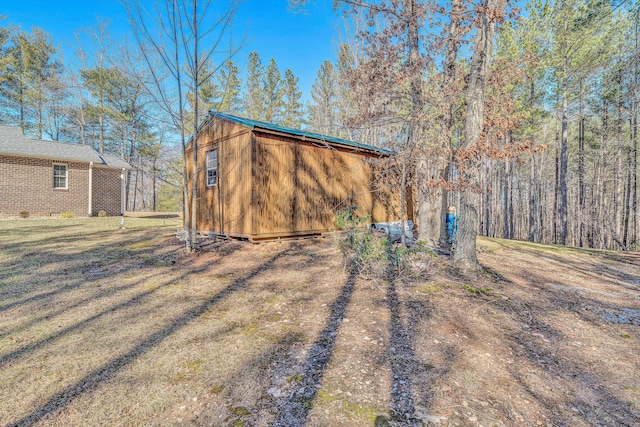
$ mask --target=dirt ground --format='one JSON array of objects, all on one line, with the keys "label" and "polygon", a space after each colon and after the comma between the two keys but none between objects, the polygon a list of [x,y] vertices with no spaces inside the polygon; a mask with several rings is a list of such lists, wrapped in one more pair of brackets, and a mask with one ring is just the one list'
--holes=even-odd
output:
[{"label": "dirt ground", "polygon": [[581,250],[502,240],[479,240],[479,258],[487,272],[474,277],[459,276],[449,269],[447,256],[416,255],[395,281],[371,280],[346,270],[333,238],[256,245],[240,242],[207,242],[196,255],[187,255],[175,236],[179,221],[174,218],[126,218],[124,231],[118,229],[118,218],[0,220],[0,426],[176,425],[273,426],[640,426],[640,255]]}]

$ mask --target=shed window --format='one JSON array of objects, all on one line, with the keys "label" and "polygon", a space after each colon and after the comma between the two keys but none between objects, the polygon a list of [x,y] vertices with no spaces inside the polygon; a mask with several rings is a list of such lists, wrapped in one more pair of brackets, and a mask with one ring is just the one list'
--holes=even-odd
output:
[{"label": "shed window", "polygon": [[53,164],[53,188],[62,189],[68,189],[68,174],[67,165],[63,164]]},{"label": "shed window", "polygon": [[217,150],[213,150],[206,153],[206,166],[207,186],[212,186],[217,185],[218,177],[218,155]]}]

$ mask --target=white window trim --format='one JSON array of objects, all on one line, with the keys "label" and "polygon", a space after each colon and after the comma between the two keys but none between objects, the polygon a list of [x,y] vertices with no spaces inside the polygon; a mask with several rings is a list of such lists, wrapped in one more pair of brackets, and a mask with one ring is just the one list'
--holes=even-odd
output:
[{"label": "white window trim", "polygon": [[[219,178],[218,175],[218,168],[219,170],[218,163],[219,165],[218,156],[218,149],[207,151],[205,159],[206,167],[205,166],[206,174],[205,176],[207,187],[217,186]],[[209,153],[215,153],[215,167],[212,167],[209,163]],[[214,169],[215,173],[215,182],[210,184],[209,177],[209,171]]]},{"label": "white window trim", "polygon": [[[68,164],[64,163],[53,163],[53,169],[52,167],[53,177],[53,189],[59,190],[68,189],[69,177],[69,171]],[[65,168],[65,176],[64,174],[65,182],[65,186],[63,187],[57,187],[55,184],[55,177],[56,179],[55,170],[55,166],[64,166]],[[58,175],[59,178],[62,175]]]}]

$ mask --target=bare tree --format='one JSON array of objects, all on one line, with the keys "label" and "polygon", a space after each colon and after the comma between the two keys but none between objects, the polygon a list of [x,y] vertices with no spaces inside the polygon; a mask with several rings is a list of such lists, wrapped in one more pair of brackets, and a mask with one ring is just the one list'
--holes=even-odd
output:
[{"label": "bare tree", "polygon": [[[186,246],[192,251],[195,247],[197,239],[196,217],[198,177],[198,143],[197,138],[199,121],[206,113],[201,112],[198,97],[194,95],[189,118],[185,110],[188,92],[197,94],[200,86],[211,78],[213,74],[237,51],[223,46],[223,40],[230,31],[230,25],[235,15],[238,4],[237,0],[230,0],[222,7],[217,7],[220,2],[212,0],[155,0],[154,9],[150,11],[145,8],[140,0],[125,0],[125,5],[139,48],[152,76],[151,83],[148,88],[172,125],[179,132],[183,156],[183,187]],[[186,152],[189,142],[193,151],[191,177],[187,171]],[[205,68],[209,63],[213,63],[219,53],[225,52],[214,67]],[[186,133],[192,131],[191,142],[187,141]],[[191,203],[187,203],[190,195]]]}]

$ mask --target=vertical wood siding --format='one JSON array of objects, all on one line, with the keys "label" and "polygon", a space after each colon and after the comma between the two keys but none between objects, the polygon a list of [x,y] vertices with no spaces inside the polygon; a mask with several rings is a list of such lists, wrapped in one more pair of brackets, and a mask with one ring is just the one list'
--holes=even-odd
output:
[{"label": "vertical wood siding", "polygon": [[[250,130],[226,121],[214,120],[203,127],[198,138],[198,192],[197,227],[199,231],[225,234],[249,234],[251,230],[251,135]],[[213,186],[207,186],[206,179],[206,153],[214,149],[218,149],[218,184]],[[187,156],[188,176],[192,174],[192,149],[187,148]],[[190,185],[193,180],[189,179]]]},{"label": "vertical wood siding", "polygon": [[399,197],[391,186],[378,190],[373,171],[372,157],[364,154],[340,150],[332,147],[308,143],[292,138],[263,133],[255,132],[255,161],[254,182],[255,202],[254,206],[255,234],[298,232],[320,232],[334,229],[332,218],[337,210],[351,206],[357,206],[359,216],[369,215],[374,222],[399,220]]},{"label": "vertical wood siding", "polygon": [[[203,127],[198,140],[198,194],[197,229],[203,232],[259,238],[323,232],[334,229],[333,218],[337,210],[356,205],[360,216],[369,215],[374,222],[398,221],[400,217],[398,186],[381,186],[381,177],[375,173],[375,155],[340,149],[317,142],[303,141],[296,138],[263,132],[222,120],[213,120]],[[206,186],[206,152],[218,148],[218,185],[210,187]],[[192,152],[187,149],[188,174],[190,177]],[[410,209],[406,216],[413,218]]]}]

